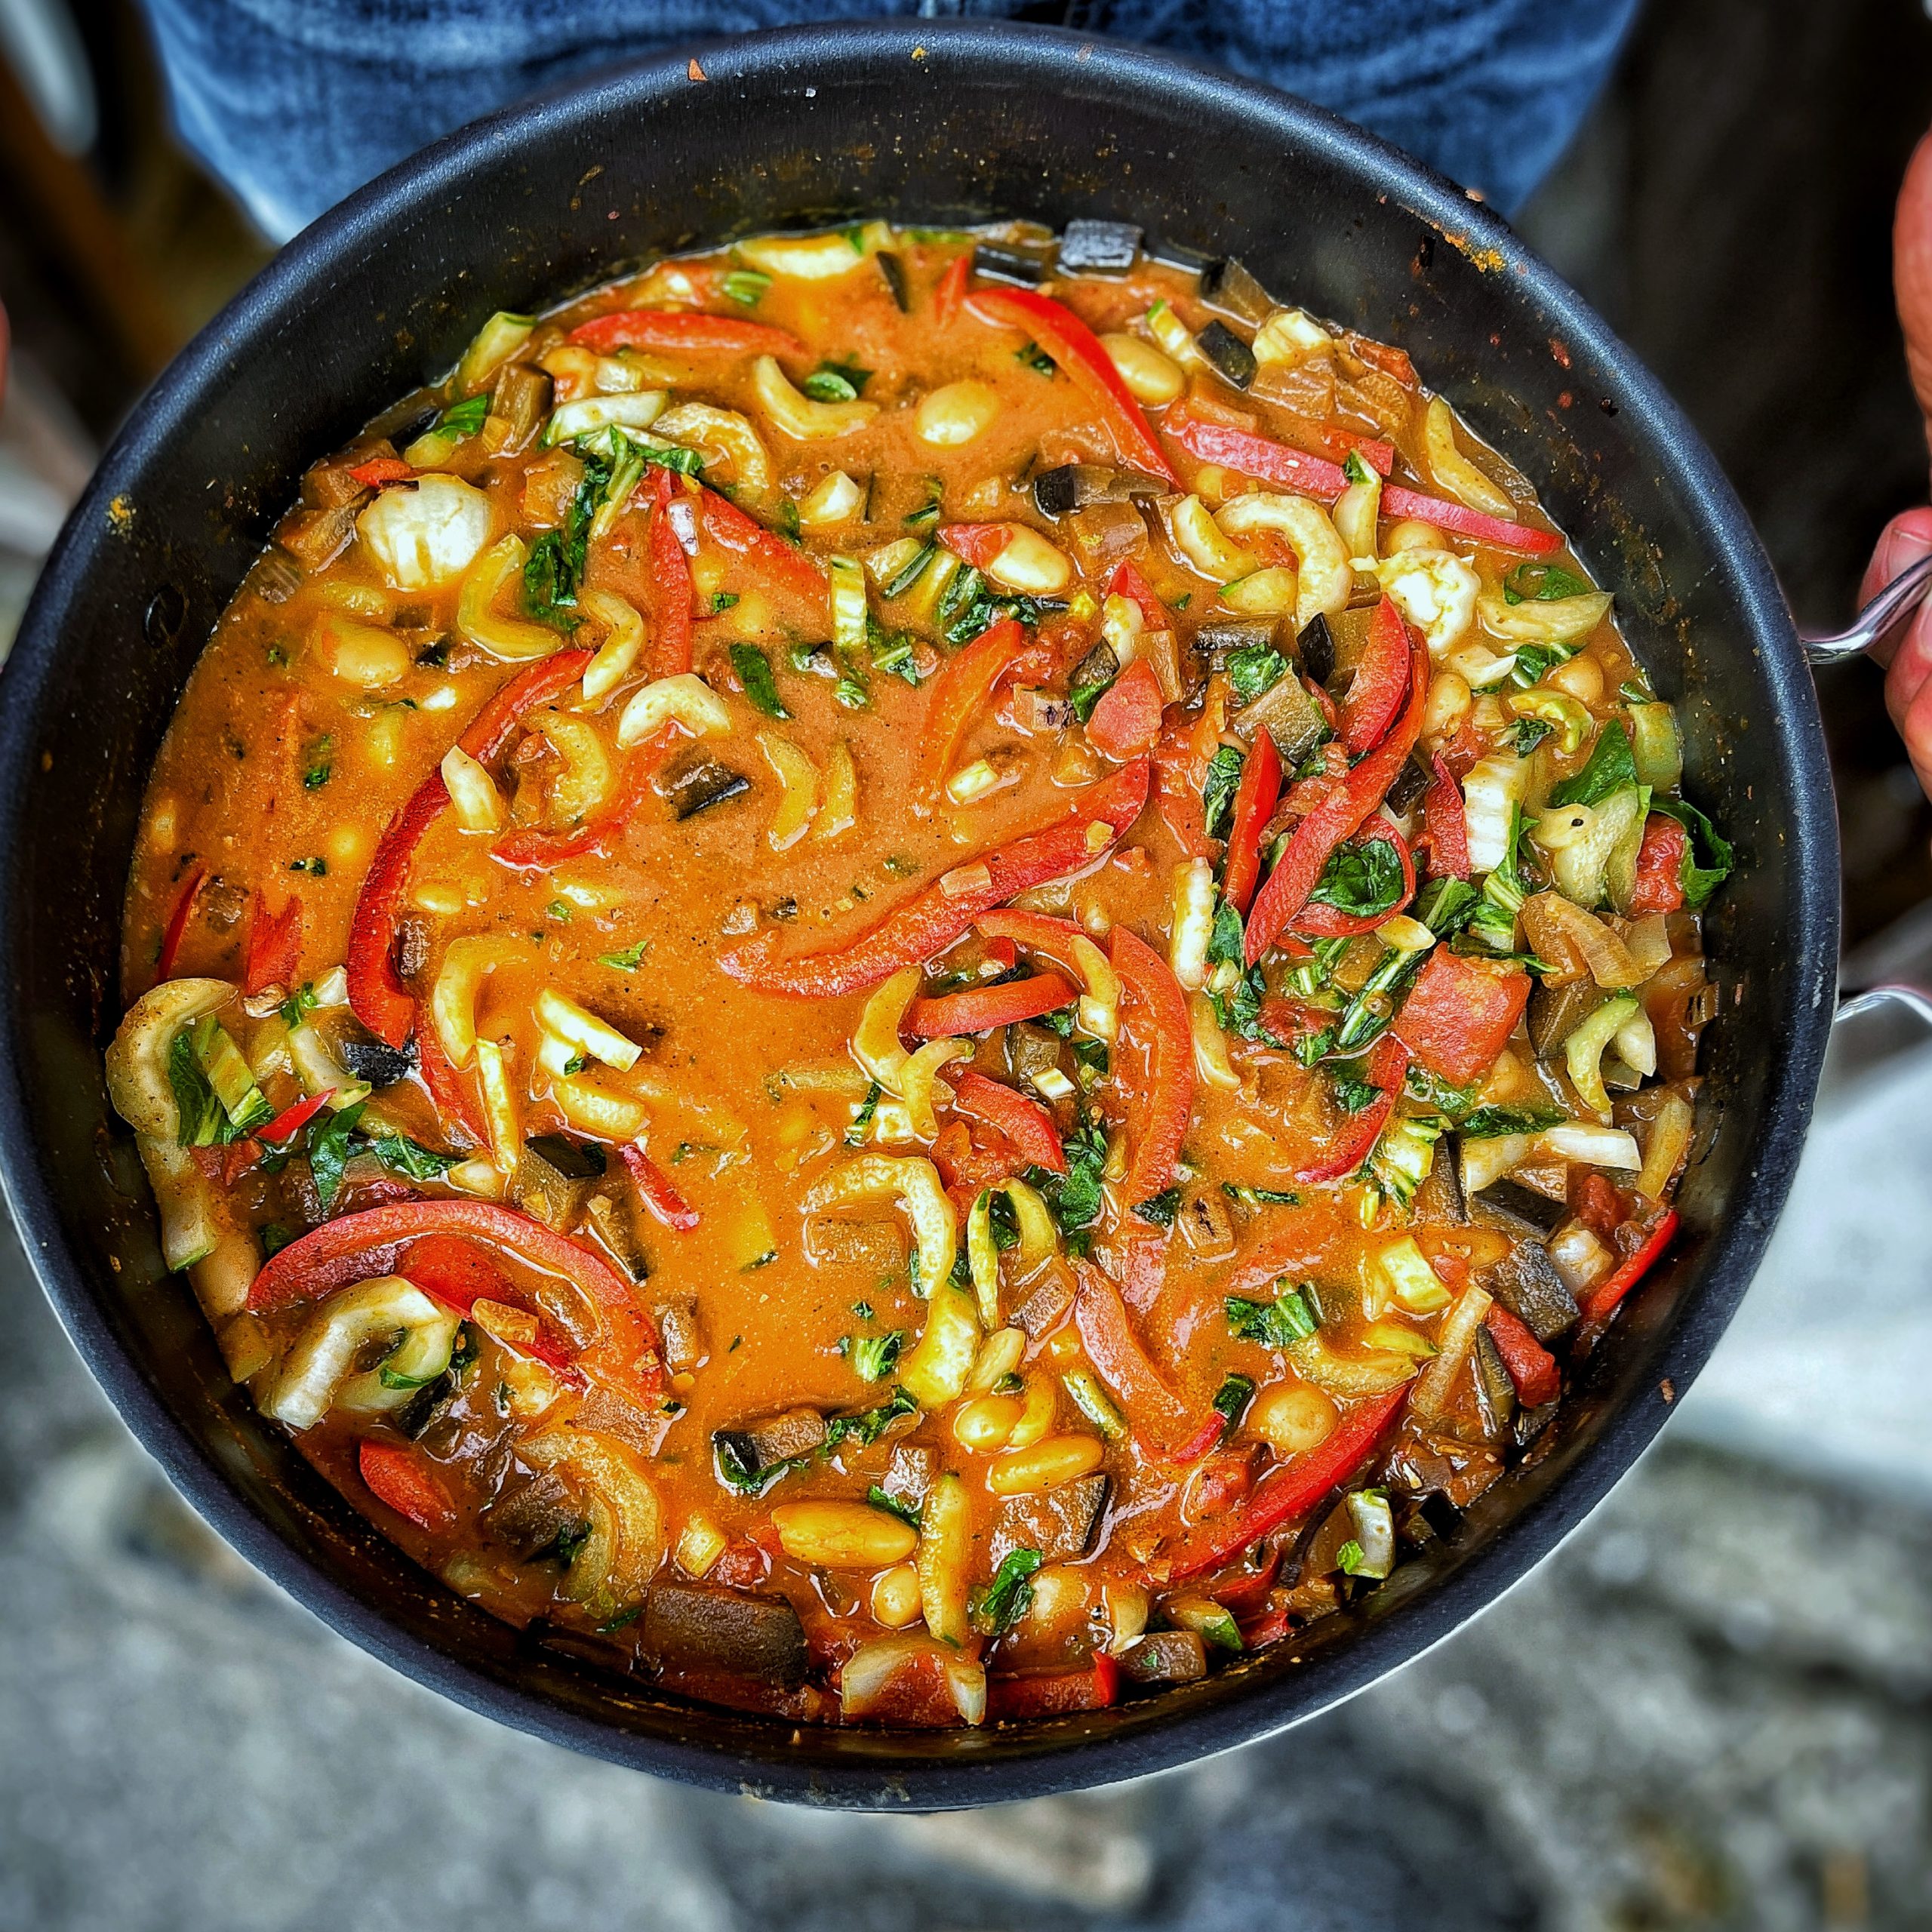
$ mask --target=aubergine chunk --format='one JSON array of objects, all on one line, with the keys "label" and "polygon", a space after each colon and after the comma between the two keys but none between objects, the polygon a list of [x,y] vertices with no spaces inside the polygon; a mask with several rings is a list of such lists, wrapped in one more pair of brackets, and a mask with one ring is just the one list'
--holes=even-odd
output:
[{"label": "aubergine chunk", "polygon": [[808,1660],[804,1635],[797,1613],[784,1598],[744,1592],[715,1585],[662,1581],[647,1590],[638,1627],[640,1651],[653,1665],[682,1671],[715,1672],[758,1680],[786,1689],[795,1688],[804,1680]]},{"label": "aubergine chunk", "polygon": [[1124,1675],[1137,1681],[1183,1682],[1195,1681],[1207,1675],[1207,1660],[1202,1638],[1192,1630],[1158,1631],[1144,1636],[1121,1655],[1118,1663]]},{"label": "aubergine chunk", "polygon": [[768,1469],[817,1450],[825,1442],[827,1430],[824,1416],[817,1410],[801,1407],[743,1423],[737,1427],[715,1432],[713,1440],[719,1463],[737,1484],[749,1485],[756,1483]]},{"label": "aubergine chunk", "polygon": [[1540,1241],[1526,1240],[1518,1242],[1508,1257],[1482,1272],[1478,1284],[1528,1326],[1540,1342],[1546,1342],[1573,1324],[1579,1315],[1578,1305]]},{"label": "aubergine chunk", "polygon": [[560,1478],[547,1470],[506,1491],[479,1512],[478,1525],[486,1537],[520,1561],[529,1561],[556,1543],[559,1537],[577,1528],[582,1519]]},{"label": "aubergine chunk", "polygon": [[1109,1479],[1104,1474],[1096,1474],[1044,1492],[1011,1497],[1002,1502],[995,1516],[988,1555],[995,1569],[1015,1549],[1035,1549],[1044,1563],[1069,1562],[1087,1553],[1108,1497]]},{"label": "aubergine chunk", "polygon": [[1472,1196],[1474,1208],[1481,1211],[1488,1224],[1500,1225],[1512,1234],[1546,1240],[1570,1216],[1567,1202],[1506,1176],[1494,1181]]}]

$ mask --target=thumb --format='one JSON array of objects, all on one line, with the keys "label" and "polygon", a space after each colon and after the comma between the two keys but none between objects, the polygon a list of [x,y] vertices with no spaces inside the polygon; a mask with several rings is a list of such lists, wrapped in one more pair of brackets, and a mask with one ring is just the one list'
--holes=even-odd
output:
[{"label": "thumb", "polygon": [[1932,445],[1932,132],[1918,143],[1907,166],[1896,208],[1894,233],[1894,269],[1896,301],[1904,336],[1908,371],[1927,428],[1928,443]]}]

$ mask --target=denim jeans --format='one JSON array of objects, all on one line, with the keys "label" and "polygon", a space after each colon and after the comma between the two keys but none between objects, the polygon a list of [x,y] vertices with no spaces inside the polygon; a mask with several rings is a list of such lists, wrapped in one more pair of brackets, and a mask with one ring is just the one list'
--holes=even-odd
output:
[{"label": "denim jeans", "polygon": [[1051,20],[1193,56],[1281,87],[1355,119],[1512,211],[1559,155],[1608,71],[1637,0],[146,0],[181,134],[272,237],[285,238],[383,168],[451,128],[576,73],[693,39],[789,23],[894,15]]}]

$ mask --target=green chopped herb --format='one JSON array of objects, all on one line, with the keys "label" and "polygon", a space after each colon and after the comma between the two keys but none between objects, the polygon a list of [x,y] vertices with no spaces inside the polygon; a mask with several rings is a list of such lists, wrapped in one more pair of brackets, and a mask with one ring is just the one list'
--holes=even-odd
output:
[{"label": "green chopped herb", "polygon": [[844,1137],[845,1145],[857,1146],[864,1144],[883,1093],[881,1084],[875,1079],[871,1082],[854,1118],[845,1131]]},{"label": "green chopped herb", "polygon": [[1218,746],[1209,763],[1202,792],[1204,829],[1210,838],[1223,836],[1223,826],[1231,819],[1233,801],[1238,789],[1245,761],[1244,754],[1235,746],[1224,745]]},{"label": "green chopped herb", "polygon": [[805,378],[800,386],[802,392],[815,401],[831,404],[857,400],[873,372],[848,363],[826,363]]},{"label": "green chopped herb", "polygon": [[795,545],[801,541],[801,528],[798,506],[796,501],[789,497],[780,497],[777,513],[780,534],[787,540]]},{"label": "green chopped herb", "polygon": [[872,1506],[897,1517],[916,1530],[920,1527],[921,1513],[919,1507],[907,1500],[894,1497],[876,1483],[868,1487],[866,1500]]},{"label": "green chopped herb", "polygon": [[1010,1552],[986,1587],[973,1592],[969,1600],[969,1617],[974,1629],[983,1635],[992,1637],[1002,1634],[1030,1609],[1033,1594],[1031,1580],[1044,1560],[1038,1551],[1022,1549]]},{"label": "green chopped herb", "polygon": [[1255,1392],[1255,1383],[1246,1376],[1231,1373],[1224,1378],[1211,1406],[1225,1418],[1224,1435],[1230,1434],[1238,1427]]},{"label": "green chopped herb", "polygon": [[1519,758],[1528,758],[1543,740],[1552,734],[1556,728],[1546,719],[1526,715],[1516,719],[1504,732],[1504,738]]},{"label": "green chopped herb", "polygon": [[1503,591],[1506,602],[1514,606],[1526,601],[1551,601],[1589,593],[1593,586],[1555,564],[1526,561],[1518,565],[1503,580]]},{"label": "green chopped herb", "polygon": [[292,1031],[305,1023],[309,1014],[314,1011],[317,1003],[312,982],[306,982],[282,1003],[279,1012],[284,1023]]},{"label": "green chopped herb", "polygon": [[571,1055],[565,1063],[565,1077],[574,1077],[585,1070],[589,1063],[587,1057],[584,1054],[579,1052]]},{"label": "green chopped herb", "polygon": [[576,613],[576,576],[568,552],[566,537],[558,531],[546,531],[530,547],[523,569],[523,602],[531,618],[570,635],[580,621]]},{"label": "green chopped herb", "polygon": [[1364,1553],[1360,1543],[1353,1538],[1343,1543],[1337,1555],[1337,1567],[1345,1574],[1352,1576],[1360,1570],[1364,1561]]},{"label": "green chopped herb", "polygon": [[1058,365],[1054,358],[1030,339],[1015,354],[1015,359],[1035,372],[1050,378],[1057,373]]},{"label": "green chopped herb", "polygon": [[624,950],[598,955],[598,962],[607,968],[627,973],[634,972],[640,968],[650,949],[651,941],[644,938]]},{"label": "green chopped herb", "polygon": [[1404,896],[1404,876],[1400,854],[1392,841],[1376,838],[1366,842],[1346,844],[1334,851],[1309,896],[1310,901],[1330,905],[1349,916],[1371,919],[1391,912]]},{"label": "green chopped herb", "polygon": [[312,742],[307,750],[302,781],[306,789],[316,790],[328,784],[332,774],[332,738],[325,734]]},{"label": "green chopped herb", "polygon": [[490,411],[490,396],[487,392],[472,395],[441,412],[430,433],[452,432],[463,438],[474,435],[481,430]]},{"label": "green chopped herb", "polygon": [[1282,1349],[1315,1334],[1319,1324],[1304,1288],[1284,1287],[1274,1301],[1264,1303],[1238,1297],[1227,1297],[1224,1306],[1229,1329],[1239,1339],[1258,1342],[1271,1348]]},{"label": "green chopped herb", "polygon": [[312,1129],[309,1150],[310,1172],[321,1203],[325,1209],[331,1206],[340,1186],[346,1167],[358,1149],[353,1143],[365,1103],[359,1102],[331,1114],[320,1128]]},{"label": "green chopped herb", "polygon": [[759,709],[774,718],[789,719],[791,716],[777,691],[770,662],[764,651],[752,645],[734,642],[729,648],[730,659],[750,701]]},{"label": "green chopped herb", "polygon": [[1244,706],[1254,701],[1275,685],[1289,672],[1287,660],[1269,645],[1261,644],[1238,647],[1226,655],[1226,666],[1237,702]]},{"label": "green chopped herb", "polygon": [[1383,1090],[1367,1081],[1337,1073],[1330,1079],[1330,1092],[1335,1103],[1344,1112],[1352,1115],[1363,1112],[1384,1097]]},{"label": "green chopped herb", "polygon": [[727,273],[722,281],[722,291],[728,297],[747,307],[755,307],[771,286],[771,277],[764,272],[747,269],[736,269]]},{"label": "green chopped herb", "polygon": [[713,591],[711,595],[711,608],[713,614],[719,614],[729,611],[737,605],[740,600],[739,593],[721,591]]},{"label": "green chopped herb", "polygon": [[457,1157],[426,1146],[409,1137],[391,1132],[380,1132],[368,1137],[368,1146],[385,1169],[417,1182],[437,1180],[457,1163]]},{"label": "green chopped herb", "polygon": [[1177,1215],[1181,1198],[1181,1189],[1175,1185],[1137,1204],[1134,1212],[1140,1219],[1164,1229],[1171,1228]]},{"label": "green chopped herb", "polygon": [[884,1380],[900,1356],[906,1340],[905,1331],[895,1330],[878,1336],[855,1338],[848,1356],[853,1367],[863,1381],[875,1382]]},{"label": "green chopped herb", "polygon": [[1246,1205],[1276,1204],[1300,1207],[1302,1198],[1300,1194],[1293,1191],[1256,1187],[1231,1182],[1223,1183],[1223,1192]]},{"label": "green chopped herb", "polygon": [[1060,1230],[1068,1253],[1077,1257],[1084,1256],[1091,1244],[1091,1226],[1099,1216],[1103,1202],[1103,1176],[1107,1155],[1106,1131],[1098,1117],[1083,1111],[1072,1132],[1062,1141],[1067,1170],[1062,1174],[1035,1168],[1029,1170],[1025,1178],[1040,1192]]}]

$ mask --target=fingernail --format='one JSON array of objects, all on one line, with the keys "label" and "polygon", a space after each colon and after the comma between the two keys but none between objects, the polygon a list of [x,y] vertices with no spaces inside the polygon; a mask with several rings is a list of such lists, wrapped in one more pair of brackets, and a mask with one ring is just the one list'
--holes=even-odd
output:
[{"label": "fingernail", "polygon": [[1893,529],[1886,540],[1882,568],[1884,578],[1889,582],[1932,549],[1932,534],[1909,525]]}]

